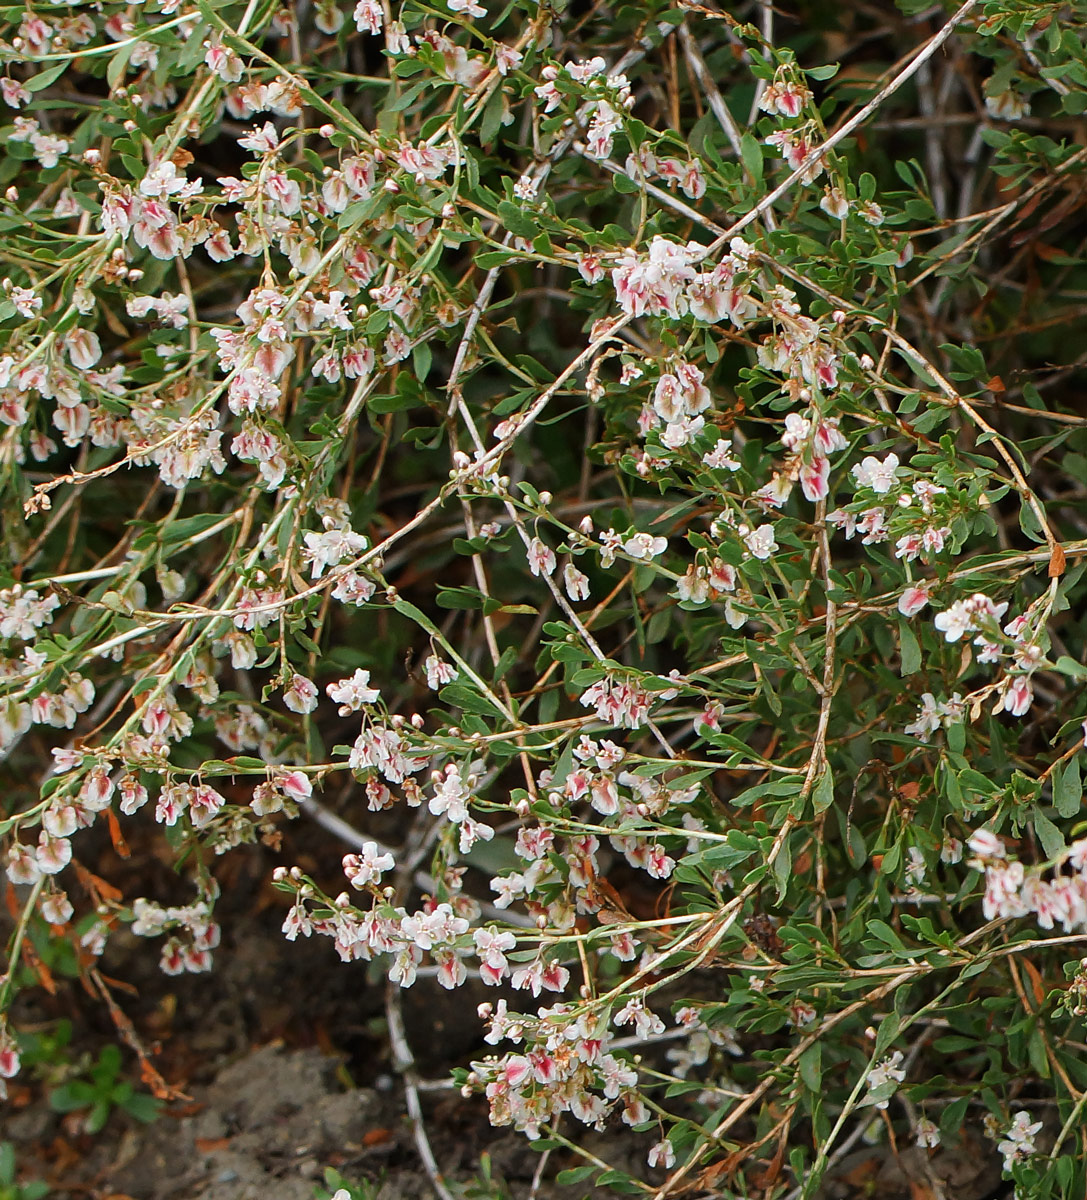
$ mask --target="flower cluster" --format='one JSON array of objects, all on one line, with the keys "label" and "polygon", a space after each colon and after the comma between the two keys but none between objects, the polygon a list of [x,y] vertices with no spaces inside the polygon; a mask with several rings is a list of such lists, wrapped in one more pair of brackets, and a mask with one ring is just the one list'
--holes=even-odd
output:
[{"label": "flower cluster", "polygon": [[[635,1089],[639,1075],[629,1062],[611,1051],[613,1036],[606,1020],[579,1014],[569,1005],[559,1004],[540,1009],[534,1016],[510,1013],[503,999],[495,1005],[486,1005],[483,1012],[490,1028],[485,1040],[493,1046],[504,1040],[523,1045],[523,1052],[512,1052],[474,1064],[470,1084],[483,1087],[489,1105],[491,1122],[497,1126],[512,1125],[535,1140],[554,1117],[567,1112],[582,1123],[602,1130],[610,1113],[617,1110],[626,1124],[637,1126],[649,1120],[651,1114]],[[645,1033],[664,1025],[642,1007],[636,1011]],[[633,1018],[624,1011],[613,1018],[616,1025]]]}]

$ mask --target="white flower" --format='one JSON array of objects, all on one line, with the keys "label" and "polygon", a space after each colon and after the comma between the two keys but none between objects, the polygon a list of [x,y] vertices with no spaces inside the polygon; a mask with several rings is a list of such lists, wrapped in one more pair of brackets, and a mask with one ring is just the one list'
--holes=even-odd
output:
[{"label": "white flower", "polygon": [[907,882],[914,885],[924,882],[926,867],[924,856],[921,850],[917,847],[909,847],[909,860],[905,873]]},{"label": "white flower", "polygon": [[426,686],[436,692],[443,684],[450,683],[457,678],[457,668],[451,665],[443,659],[439,659],[437,654],[429,654],[422,666],[426,672]]},{"label": "white flower", "polygon": [[359,853],[345,855],[343,859],[344,872],[352,886],[359,889],[365,888],[366,884],[379,882],[383,872],[392,868],[396,864],[393,855],[383,850],[376,842],[368,841],[363,843]]},{"label": "white flower", "polygon": [[915,736],[923,741],[927,741],[930,734],[939,729],[942,723],[940,711],[934,694],[926,692],[922,696],[922,703],[915,721],[905,726],[903,731],[908,735]]},{"label": "white flower", "polygon": [[669,1170],[675,1163],[675,1151],[669,1140],[665,1139],[651,1146],[647,1159],[649,1167],[659,1166]]},{"label": "white flower", "polygon": [[890,1056],[879,1063],[869,1072],[867,1079],[870,1097],[880,1089],[886,1089],[889,1085],[890,1089],[883,1098],[874,1100],[875,1106],[879,1109],[886,1109],[891,1095],[897,1086],[905,1077],[905,1071],[899,1067],[903,1057],[902,1051],[894,1051]]},{"label": "white flower", "polygon": [[1013,89],[1009,88],[998,94],[985,96],[985,103],[986,109],[990,115],[996,118],[1011,121],[1019,120],[1030,113],[1030,103],[1029,98],[1024,97]]},{"label": "white flower", "polygon": [[904,616],[913,616],[929,603],[928,589],[924,586],[908,585],[898,600],[898,611]]},{"label": "white flower", "polygon": [[1006,857],[1006,851],[1003,841],[989,829],[979,829],[972,834],[968,841],[968,846],[979,858],[997,858],[1002,859]]},{"label": "white flower", "polygon": [[445,769],[444,775],[435,772],[435,795],[429,802],[428,806],[431,813],[435,816],[445,814],[452,823],[464,822],[468,817],[467,801],[471,798],[471,792],[454,764],[449,764]]},{"label": "white flower", "polygon": [[714,448],[703,456],[703,464],[712,469],[738,470],[741,465],[739,461],[732,457],[732,444],[727,438],[718,441]]},{"label": "white flower", "polygon": [[949,643],[958,641],[968,632],[972,630],[972,618],[965,606],[965,602],[956,601],[950,608],[938,614],[934,621],[936,628],[945,634],[945,638]]},{"label": "white flower", "polygon": [[623,550],[631,557],[637,559],[652,559],[663,553],[667,547],[667,539],[663,537],[655,537],[647,533],[637,533],[623,542]]},{"label": "white flower", "polygon": [[997,624],[1008,608],[1007,602],[998,604],[982,593],[976,593],[965,600],[957,601],[935,617],[934,622],[937,629],[944,633],[948,642],[958,641],[967,633],[973,633]]},{"label": "white flower", "polygon": [[941,862],[953,865],[961,861],[963,853],[963,845],[960,839],[946,834],[941,845],[940,858]]},{"label": "white flower", "polygon": [[32,133],[29,139],[39,163],[43,169],[49,169],[58,165],[60,155],[67,153],[70,143],[64,138],[50,134]]},{"label": "white flower", "polygon": [[354,10],[354,18],[357,28],[362,32],[373,34],[379,33],[382,29],[384,17],[383,10],[378,0],[360,0]]},{"label": "white flower", "polygon": [[941,1144],[941,1136],[938,1127],[929,1118],[921,1118],[915,1127],[916,1145],[921,1148],[935,1148]]},{"label": "white flower", "polygon": [[764,524],[744,534],[744,542],[749,552],[756,558],[760,560],[767,560],[778,548],[773,528],[770,524]]},{"label": "white flower", "polygon": [[829,216],[836,220],[844,220],[849,212],[849,203],[839,188],[827,187],[824,191],[824,195],[820,202],[820,208]]},{"label": "white flower", "polygon": [[999,1142],[997,1148],[1004,1157],[1004,1170],[1009,1172],[1015,1164],[1023,1161],[1036,1153],[1035,1136],[1042,1128],[1042,1121],[1031,1123],[1029,1113],[1022,1110],[1015,1114],[1011,1125],[1006,1132],[1004,1139]]},{"label": "white flower", "polygon": [[586,600],[590,597],[589,578],[571,562],[567,562],[563,569],[563,580],[564,586],[571,600],[578,601]]},{"label": "white flower", "polygon": [[857,205],[857,212],[867,223],[874,226],[878,226],[882,224],[884,220],[884,215],[883,211],[879,205],[873,201],[862,202]]},{"label": "white flower", "polygon": [[347,558],[356,556],[367,548],[368,542],[365,537],[350,530],[341,528],[320,532],[306,532],[303,537],[307,548],[303,553],[304,558],[312,564],[312,578],[316,579],[321,575],[324,567],[336,565]]},{"label": "white flower", "polygon": [[430,654],[423,663],[426,674],[428,687],[432,690],[436,691],[443,685],[452,681],[456,676],[456,669],[450,664],[441,659],[436,655]]},{"label": "white flower", "polygon": [[380,695],[379,689],[369,687],[370,671],[359,668],[351,677],[339,680],[327,686],[326,692],[333,701],[341,705],[339,715],[344,716],[378,700]]},{"label": "white flower", "polygon": [[528,562],[531,573],[535,576],[550,576],[555,570],[557,561],[554,553],[539,537],[531,539],[528,549]]},{"label": "white flower", "polygon": [[852,467],[852,474],[858,486],[871,488],[876,494],[884,495],[894,486],[899,466],[898,456],[891,453],[882,461],[872,456],[865,457],[861,463]]},{"label": "white flower", "polygon": [[317,687],[311,680],[296,673],[292,677],[283,695],[284,703],[290,710],[300,714],[306,714],[313,711],[317,704]]}]

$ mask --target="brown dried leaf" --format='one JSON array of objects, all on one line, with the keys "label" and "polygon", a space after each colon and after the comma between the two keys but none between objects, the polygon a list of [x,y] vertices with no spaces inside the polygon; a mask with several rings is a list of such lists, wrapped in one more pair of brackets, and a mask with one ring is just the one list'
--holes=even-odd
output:
[{"label": "brown dried leaf", "polygon": [[1052,549],[1048,570],[1048,574],[1049,578],[1057,578],[1063,574],[1066,566],[1066,556],[1061,544],[1055,542]]}]

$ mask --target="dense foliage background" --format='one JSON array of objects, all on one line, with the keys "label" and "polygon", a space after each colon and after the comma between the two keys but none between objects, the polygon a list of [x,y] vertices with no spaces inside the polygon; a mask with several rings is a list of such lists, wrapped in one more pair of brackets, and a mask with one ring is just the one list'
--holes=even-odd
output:
[{"label": "dense foliage background", "polygon": [[[732,5],[470,1],[107,2],[2,8],[0,332],[0,721],[10,936],[0,995],[0,1076],[28,1087],[49,1060],[32,996],[81,977],[160,1099],[171,1094],[103,963],[135,935],[168,973],[213,971],[228,862],[258,842],[278,858],[286,938],[329,937],[328,955],[371,962],[371,987],[389,979],[386,1031],[420,1153],[438,1193],[456,1194],[432,1153],[399,988],[445,988],[480,1019],[479,1052],[454,1066],[466,1099],[535,1141],[544,1178],[640,1194],[810,1197],[856,1144],[972,1146],[997,1161],[1021,1198],[1082,1196],[1087,1180],[1087,828],[1080,819],[1087,706],[1087,413],[1083,401],[1086,5],[1025,2]],[[102,873],[131,843],[177,868],[169,893],[130,894]],[[138,1095],[74,1081],[58,1102],[101,1127],[114,1106],[151,1117]],[[633,1130],[642,1169],[619,1168],[583,1143],[585,1128]],[[315,823],[327,847],[305,872],[278,851],[290,819]]]}]

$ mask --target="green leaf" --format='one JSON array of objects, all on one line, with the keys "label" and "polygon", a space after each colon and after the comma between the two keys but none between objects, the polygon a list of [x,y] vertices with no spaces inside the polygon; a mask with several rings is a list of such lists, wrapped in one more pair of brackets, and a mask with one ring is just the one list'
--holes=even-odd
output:
[{"label": "green leaf", "polygon": [[493,94],[485,107],[480,123],[479,139],[481,145],[488,146],[493,142],[503,122],[508,101],[504,89],[498,88]]},{"label": "green leaf", "polygon": [[1055,669],[1059,672],[1077,680],[1087,680],[1087,666],[1077,661],[1066,655],[1062,655],[1057,660],[1055,664]]},{"label": "green leaf", "polygon": [[907,676],[915,673],[920,668],[922,659],[919,641],[907,622],[899,621],[899,630],[901,674]]},{"label": "green leaf", "polygon": [[96,1134],[103,1129],[108,1119],[110,1111],[109,1103],[104,1100],[99,1100],[92,1107],[90,1112],[84,1121],[84,1128],[87,1133]]},{"label": "green leaf", "polygon": [[877,266],[895,266],[898,262],[901,254],[896,250],[886,250],[876,254],[860,259],[859,261],[868,265]]},{"label": "green leaf", "polygon": [[867,929],[878,939],[897,953],[904,956],[909,952],[893,928],[884,921],[877,919],[872,919],[867,922]]},{"label": "green leaf", "polygon": [[537,223],[531,219],[516,205],[508,201],[502,201],[498,207],[498,213],[502,226],[514,235],[531,241],[540,232]]},{"label": "green leaf", "polygon": [[561,1186],[573,1185],[584,1181],[596,1173],[599,1168],[594,1164],[588,1164],[577,1167],[565,1169],[557,1173],[555,1182]]},{"label": "green leaf", "polygon": [[435,601],[439,606],[447,609],[466,610],[479,609],[483,607],[483,596],[476,588],[459,587],[440,590],[435,597]]},{"label": "green leaf", "polygon": [[755,136],[750,133],[745,133],[741,139],[741,159],[746,170],[756,185],[761,182],[763,174],[763,147]]},{"label": "green leaf", "polygon": [[502,716],[492,703],[477,692],[464,684],[456,683],[450,683],[441,689],[440,695],[443,701],[460,709],[465,712],[475,713],[493,718]]},{"label": "green leaf", "polygon": [[1063,818],[1070,818],[1075,816],[1081,811],[1083,791],[1079,758],[1073,758],[1062,768],[1056,768],[1053,775],[1053,800],[1058,814]]},{"label": "green leaf", "polygon": [[47,69],[29,78],[24,85],[29,92],[37,92],[45,89],[58,80],[70,64],[71,60],[66,58]]},{"label": "green leaf", "polygon": [[406,411],[423,406],[419,396],[399,392],[392,394],[373,395],[368,399],[367,405],[370,410],[378,414],[392,413]]},{"label": "green leaf", "polygon": [[223,522],[223,514],[203,513],[173,521],[164,527],[160,535],[160,543],[165,548],[173,548],[194,538],[214,526]]},{"label": "green leaf", "polygon": [[887,1050],[897,1037],[901,1026],[901,1020],[897,1012],[891,1011],[884,1017],[879,1026],[873,1052],[873,1057],[878,1060]]},{"label": "green leaf", "polygon": [[158,1119],[161,1111],[161,1103],[154,1097],[146,1093],[135,1093],[126,1100],[123,1105],[125,1112],[142,1123],[149,1124]]},{"label": "green leaf", "polygon": [[1040,810],[1036,810],[1033,816],[1033,825],[1045,855],[1047,859],[1054,859],[1063,854],[1066,848],[1065,840],[1059,829]]},{"label": "green leaf", "polygon": [[823,770],[813,789],[812,796],[814,811],[817,815],[827,810],[833,802],[834,796],[834,783],[833,776],[829,763]]},{"label": "green leaf", "polygon": [[421,383],[425,380],[430,370],[432,359],[432,352],[428,342],[421,342],[414,347],[412,352],[414,372],[417,380]]},{"label": "green leaf", "polygon": [[798,1071],[801,1079],[811,1092],[820,1093],[824,1085],[821,1062],[822,1054],[822,1048],[821,1043],[817,1042],[803,1052],[798,1062]]}]

